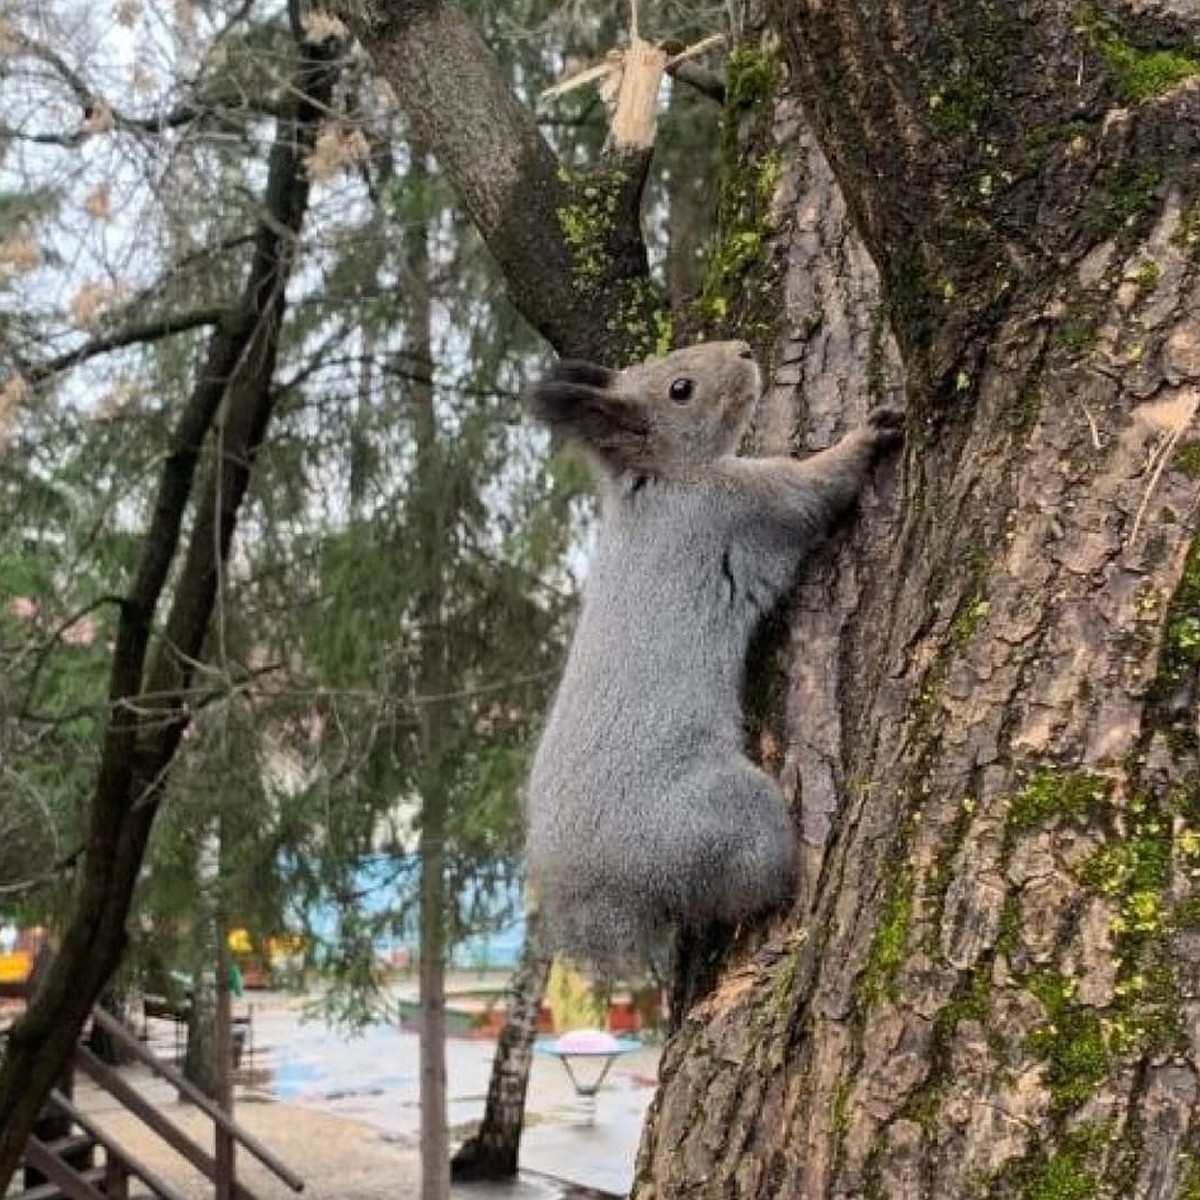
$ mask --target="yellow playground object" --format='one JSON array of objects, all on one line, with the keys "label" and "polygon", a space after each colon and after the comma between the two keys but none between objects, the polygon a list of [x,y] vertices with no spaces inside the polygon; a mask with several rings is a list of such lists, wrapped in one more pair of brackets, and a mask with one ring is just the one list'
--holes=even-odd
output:
[{"label": "yellow playground object", "polygon": [[0,985],[16,985],[26,983],[32,971],[34,959],[30,952],[23,950],[16,950],[9,953],[0,953]]}]

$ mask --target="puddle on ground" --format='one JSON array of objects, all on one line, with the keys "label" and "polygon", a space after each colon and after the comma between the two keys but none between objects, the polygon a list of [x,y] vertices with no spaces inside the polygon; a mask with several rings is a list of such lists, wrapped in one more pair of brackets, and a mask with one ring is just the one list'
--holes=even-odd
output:
[{"label": "puddle on ground", "polygon": [[300,1061],[284,1061],[279,1063],[271,1070],[264,1072],[268,1078],[266,1082],[272,1092],[280,1098],[286,1100],[317,1093],[319,1089],[311,1086],[327,1076],[327,1071],[319,1065]]},{"label": "puddle on ground", "polygon": [[338,1102],[350,1099],[381,1096],[385,1094],[385,1089],[377,1086],[372,1087],[335,1089],[319,1094],[317,1098],[332,1102]]}]

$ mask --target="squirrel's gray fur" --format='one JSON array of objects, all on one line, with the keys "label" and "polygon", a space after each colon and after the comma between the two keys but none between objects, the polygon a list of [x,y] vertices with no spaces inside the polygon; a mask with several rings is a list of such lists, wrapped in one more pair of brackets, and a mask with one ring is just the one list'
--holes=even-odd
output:
[{"label": "squirrel's gray fur", "polygon": [[534,760],[528,786],[527,861],[552,948],[607,972],[644,962],[661,935],[673,929],[742,920],[784,902],[794,891],[794,830],[777,784],[746,757],[741,697],[747,647],[757,624],[791,586],[801,560],[855,502],[876,455],[901,441],[903,416],[895,409],[879,409],[835,446],[801,461],[784,458],[747,459],[733,456],[759,393],[759,373],[747,344],[728,341],[695,346],[617,373],[587,363],[563,362],[531,394],[534,416],[583,447],[602,486],[602,525],[565,671]]}]

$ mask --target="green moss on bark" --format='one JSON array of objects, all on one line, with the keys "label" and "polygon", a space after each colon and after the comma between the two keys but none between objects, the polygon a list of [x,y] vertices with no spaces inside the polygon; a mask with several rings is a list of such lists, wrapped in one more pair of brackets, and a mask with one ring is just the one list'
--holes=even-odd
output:
[{"label": "green moss on bark", "polygon": [[1114,78],[1119,95],[1127,103],[1136,104],[1157,98],[1200,74],[1200,59],[1176,50],[1166,49],[1142,50],[1123,40],[1110,26],[1095,26],[1094,33],[1098,47]]},{"label": "green moss on bark", "polygon": [[736,46],[729,55],[723,139],[723,170],[717,205],[717,232],[710,247],[705,282],[694,310],[694,321],[708,337],[735,334],[763,348],[773,345],[779,318],[778,290],[781,278],[772,256],[772,205],[782,171],[782,158],[772,134],[776,98],[782,78],[782,68],[777,55],[749,45]]},{"label": "green moss on bark", "polygon": [[[946,1005],[937,1013],[934,1024],[934,1053],[937,1060],[945,1060],[948,1056],[952,1039],[960,1023],[969,1020],[986,1022],[993,990],[992,964],[985,962],[965,973],[962,982]],[[944,1072],[944,1066],[939,1074]]]},{"label": "green moss on bark", "polygon": [[863,995],[870,1002],[885,998],[894,999],[896,975],[904,956],[912,921],[914,893],[913,881],[909,876],[904,876],[895,880],[874,932],[863,977]]},{"label": "green moss on bark", "polygon": [[1179,1186],[1177,1196],[1179,1200],[1200,1200],[1200,1160],[1193,1154],[1182,1155]]},{"label": "green moss on bark", "polygon": [[1048,1020],[1029,1035],[1027,1046],[1030,1052],[1046,1061],[1046,1077],[1050,1092],[1052,1112],[1062,1115],[1082,1105],[1108,1076],[1110,1067],[1109,1052],[1099,1014],[1095,1010],[1076,1003],[1073,982],[1051,972],[1038,972],[1026,979],[1025,986],[1041,1002]]},{"label": "green moss on bark", "polygon": [[1200,672],[1200,533],[1190,545],[1180,582],[1168,606],[1163,646],[1155,688],[1156,697],[1161,706],[1178,689]]},{"label": "green moss on bark", "polygon": [[1083,216],[1083,223],[1088,233],[1097,241],[1117,235],[1122,229],[1149,218],[1157,208],[1163,177],[1162,167],[1156,164],[1122,161],[1101,169],[1088,199]]},{"label": "green moss on bark", "polygon": [[1034,772],[1020,791],[1010,799],[1007,810],[1007,830],[1011,833],[1026,832],[1058,820],[1091,820],[1106,809],[1111,789],[1111,781],[1089,772],[1043,768]]},{"label": "green moss on bark", "polygon": [[1174,468],[1182,473],[1189,479],[1193,481],[1200,479],[1200,440],[1187,440],[1179,443],[1174,454],[1173,463]]},{"label": "green moss on bark", "polygon": [[1100,1194],[1102,1181],[1097,1167],[1111,1137],[1110,1126],[1098,1123],[1090,1123],[1064,1134],[1055,1149],[1039,1152],[1014,1167],[1002,1170],[994,1180],[988,1195],[999,1196],[1018,1196],[1023,1200],[1091,1200]]},{"label": "green moss on bark", "polygon": [[670,350],[675,327],[663,299],[641,264],[634,270],[624,261],[630,250],[621,243],[621,232],[626,218],[622,211],[630,185],[623,169],[598,167],[577,175],[562,167],[560,175],[570,197],[557,211],[560,228],[571,255],[574,285],[584,303],[604,322],[605,340],[623,361],[634,361]]}]

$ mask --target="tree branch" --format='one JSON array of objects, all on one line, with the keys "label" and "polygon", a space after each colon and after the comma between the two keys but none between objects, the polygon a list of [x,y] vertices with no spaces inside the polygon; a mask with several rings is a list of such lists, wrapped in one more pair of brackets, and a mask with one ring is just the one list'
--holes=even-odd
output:
[{"label": "tree branch", "polygon": [[395,91],[420,141],[429,147],[504,272],[514,304],[560,353],[604,359],[629,354],[628,335],[615,318],[622,305],[643,313],[652,297],[640,227],[640,197],[649,155],[608,158],[603,165],[605,195],[613,197],[612,211],[589,226],[590,210],[581,199],[594,182],[585,174],[570,180],[541,133],[534,116],[513,93],[497,61],[469,20],[451,4],[436,0],[334,0],[333,9],[355,33]]},{"label": "tree branch", "polygon": [[725,81],[722,75],[691,60],[686,60],[675,64],[667,64],[666,73],[674,79],[687,85],[720,105],[724,105],[726,97]]},{"label": "tree branch", "polygon": [[470,22],[455,7],[426,0],[398,0],[373,10],[366,5],[346,0],[333,6],[366,47],[399,98],[420,139],[431,148],[443,170],[449,175],[462,201],[513,286],[514,300],[536,327],[556,346],[574,344],[587,336],[575,330],[571,254],[562,233],[557,212],[567,201],[556,158],[529,113],[513,94],[496,61]]},{"label": "tree branch", "polygon": [[31,143],[73,148],[92,137],[112,129],[154,135],[207,119],[231,116],[231,114],[281,117],[285,110],[281,102],[271,98],[204,96],[182,102],[163,112],[145,117],[134,117],[120,111],[93,90],[84,78],[51,46],[16,29],[9,29],[9,37],[26,56],[45,63],[66,86],[83,112],[84,124],[69,133],[48,132],[29,133],[0,124],[0,134]]},{"label": "tree branch", "polygon": [[124,326],[102,335],[46,362],[26,369],[21,373],[28,383],[36,384],[96,356],[135,344],[159,341],[171,336],[205,326],[219,325],[231,312],[227,307],[214,306],[187,313],[169,314],[151,321]]}]

